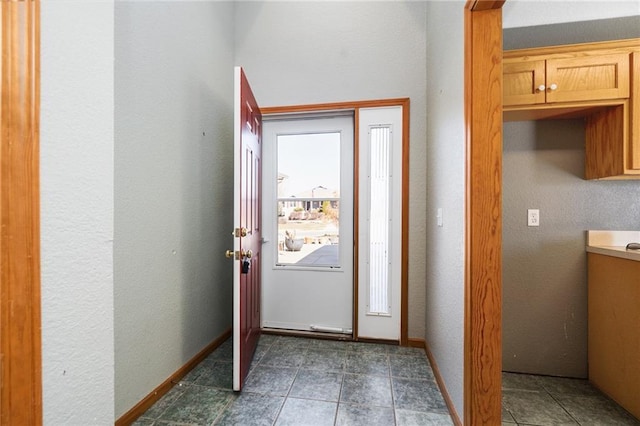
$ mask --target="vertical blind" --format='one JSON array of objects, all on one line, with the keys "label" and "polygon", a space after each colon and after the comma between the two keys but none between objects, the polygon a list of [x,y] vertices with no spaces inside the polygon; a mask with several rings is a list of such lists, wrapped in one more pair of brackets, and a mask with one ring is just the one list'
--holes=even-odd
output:
[{"label": "vertical blind", "polygon": [[368,314],[390,315],[390,240],[391,178],[391,126],[371,126],[369,133],[369,238],[369,292]]}]

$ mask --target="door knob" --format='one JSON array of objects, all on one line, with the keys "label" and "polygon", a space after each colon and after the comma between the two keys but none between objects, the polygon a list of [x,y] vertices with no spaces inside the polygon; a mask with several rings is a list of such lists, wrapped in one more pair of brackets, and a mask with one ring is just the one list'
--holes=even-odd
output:
[{"label": "door knob", "polygon": [[252,250],[242,250],[238,251],[230,250],[226,250],[225,253],[225,257],[228,258],[234,258],[237,260],[243,259],[245,258],[249,259],[253,256]]}]

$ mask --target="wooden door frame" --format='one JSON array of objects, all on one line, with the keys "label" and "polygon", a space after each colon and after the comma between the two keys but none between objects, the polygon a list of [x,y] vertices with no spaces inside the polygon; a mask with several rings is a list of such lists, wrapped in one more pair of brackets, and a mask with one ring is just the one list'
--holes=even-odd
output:
[{"label": "wooden door frame", "polygon": [[396,106],[402,106],[403,139],[402,144],[402,162],[403,166],[402,177],[402,235],[401,243],[403,255],[401,261],[401,284],[400,345],[405,346],[409,345],[408,332],[408,261],[409,223],[409,128],[410,102],[409,98],[390,99],[361,101],[352,101],[333,103],[269,107],[261,108],[263,116],[269,115],[346,110],[354,110],[354,209],[353,213],[354,219],[354,267],[353,312],[353,337],[357,336],[358,324],[358,248],[357,239],[359,227],[357,219],[359,215],[359,187],[358,183],[359,169],[358,161],[359,151],[358,111],[362,108],[370,108]]},{"label": "wooden door frame", "polygon": [[2,61],[1,80],[2,96],[0,118],[1,139],[0,144],[0,217],[2,229],[0,243],[0,379],[0,425],[20,424],[41,425],[42,420],[40,253],[39,158],[40,79],[40,5],[38,0],[26,0],[17,2],[2,2]]},{"label": "wooden door frame", "polygon": [[502,359],[501,325],[502,297],[502,129],[503,122],[502,107],[502,7],[505,0],[495,1],[468,0],[464,9],[465,57],[465,127],[466,131],[465,224],[465,309],[464,332],[464,425],[501,424],[501,381]]}]

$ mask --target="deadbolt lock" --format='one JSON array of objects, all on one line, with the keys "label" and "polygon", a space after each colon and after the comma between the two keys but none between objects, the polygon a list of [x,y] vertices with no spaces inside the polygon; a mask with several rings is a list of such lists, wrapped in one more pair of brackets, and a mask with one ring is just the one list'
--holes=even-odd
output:
[{"label": "deadbolt lock", "polygon": [[237,238],[244,237],[246,237],[248,232],[247,233],[247,229],[243,227],[239,227],[241,228],[235,228],[233,233],[231,234],[233,235]]}]

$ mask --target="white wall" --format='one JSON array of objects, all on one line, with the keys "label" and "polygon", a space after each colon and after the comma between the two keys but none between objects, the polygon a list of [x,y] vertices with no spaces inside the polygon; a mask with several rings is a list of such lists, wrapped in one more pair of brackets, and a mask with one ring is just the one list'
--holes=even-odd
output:
[{"label": "white wall", "polygon": [[545,0],[508,0],[503,7],[503,28],[523,27],[559,23],[576,22],[630,16],[640,15],[640,0],[614,1],[573,1],[557,0],[553,1]]},{"label": "white wall", "polygon": [[117,2],[115,9],[115,231],[115,394],[116,418],[127,411],[196,354],[231,326],[232,300],[232,264],[223,255],[225,249],[232,247],[233,155],[233,4],[229,2]]},{"label": "white wall", "polygon": [[411,97],[410,165],[409,318],[409,337],[424,337],[425,293],[425,232],[426,132],[425,123],[426,63],[426,23],[424,2],[319,2],[236,2],[236,64],[244,67],[258,102],[263,106],[289,105],[405,97]]},{"label": "white wall", "polygon": [[113,61],[113,0],[93,1],[43,1],[41,12],[41,211],[43,419],[46,425],[83,425],[112,424],[114,417],[113,266],[113,136],[114,84]]},{"label": "white wall", "polygon": [[[464,308],[464,217],[465,171],[464,84],[464,1],[429,2],[427,10],[427,53],[428,57],[427,68],[428,81],[427,92],[427,178],[425,191],[427,196],[427,253],[425,257],[427,274],[426,289],[426,339],[432,351],[458,414],[463,416]],[[438,208],[443,208],[443,227],[437,227],[436,214]]]}]

